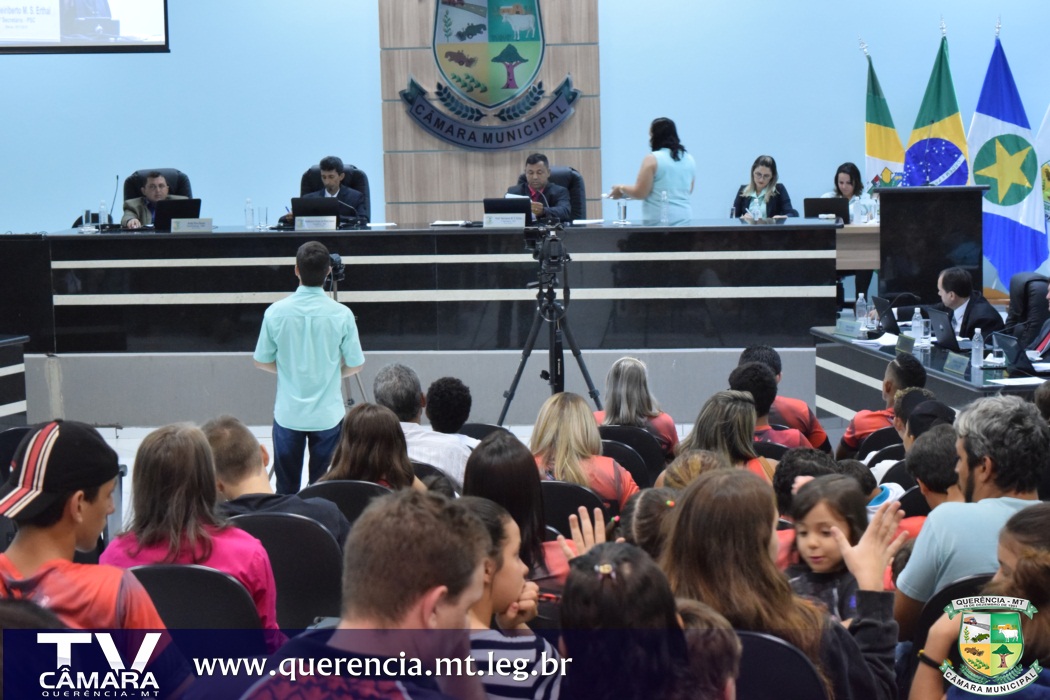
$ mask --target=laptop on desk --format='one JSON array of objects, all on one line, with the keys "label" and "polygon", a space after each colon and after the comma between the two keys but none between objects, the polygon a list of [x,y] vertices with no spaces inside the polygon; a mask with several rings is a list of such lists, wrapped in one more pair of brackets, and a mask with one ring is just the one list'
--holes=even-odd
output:
[{"label": "laptop on desk", "polygon": [[972,349],[972,340],[958,340],[951,322],[951,315],[931,307],[925,307],[931,323],[931,333],[936,344],[952,352],[958,353]]},{"label": "laptop on desk", "polygon": [[293,218],[304,217],[350,215],[351,208],[341,202],[335,197],[298,197],[291,200]]},{"label": "laptop on desk", "polygon": [[1030,375],[1050,375],[1050,362],[1033,362],[1027,354],[1026,349],[1022,346],[1017,338],[1006,333],[997,332],[993,334],[1004,354],[1007,369],[1012,372],[1018,371]]},{"label": "laptop on desk", "polygon": [[873,296],[872,301],[880,318],[884,332],[896,335],[901,335],[901,330],[897,321],[890,301],[884,298],[877,296]]},{"label": "laptop on desk", "polygon": [[804,206],[804,214],[805,218],[817,218],[822,214],[831,214],[846,224],[850,224],[850,215],[849,200],[842,197],[805,198],[803,202]]},{"label": "laptop on desk", "polygon": [[161,231],[166,232],[171,231],[173,219],[194,219],[200,217],[201,199],[165,199],[155,202],[155,211],[153,223],[155,231]]},{"label": "laptop on desk", "polygon": [[518,197],[495,198],[483,198],[483,210],[485,214],[508,214],[525,213],[525,226],[530,227],[535,225],[532,213],[532,202],[530,198],[526,197]]}]

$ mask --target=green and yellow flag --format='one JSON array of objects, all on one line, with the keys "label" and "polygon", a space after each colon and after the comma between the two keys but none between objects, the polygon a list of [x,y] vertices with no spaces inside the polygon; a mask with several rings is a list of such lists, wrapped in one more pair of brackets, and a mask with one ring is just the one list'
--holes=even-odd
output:
[{"label": "green and yellow flag", "polygon": [[904,166],[904,151],[887,103],[874,69],[871,57],[867,56],[868,65],[865,140],[866,161],[865,166],[865,176],[870,187],[881,186],[896,186],[902,181]]}]

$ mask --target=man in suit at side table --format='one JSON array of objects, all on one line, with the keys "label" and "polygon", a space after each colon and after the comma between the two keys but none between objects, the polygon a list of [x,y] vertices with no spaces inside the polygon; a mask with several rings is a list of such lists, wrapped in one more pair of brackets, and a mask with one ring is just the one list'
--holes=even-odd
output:
[{"label": "man in suit at side table", "polygon": [[[1005,325],[1002,317],[980,292],[973,289],[973,281],[969,272],[959,267],[951,267],[940,272],[937,282],[938,293],[940,302],[930,307],[950,315],[953,327],[957,336],[972,338],[976,329],[980,328],[985,339],[989,338],[991,333],[1002,330]],[[904,320],[910,319],[915,307],[899,307],[897,311],[897,318]]]},{"label": "man in suit at side table", "polygon": [[[1037,351],[1044,360],[1050,355],[1050,318],[1044,323],[1036,337],[1027,349]],[[1050,303],[1050,290],[1049,289],[1046,297]]]},{"label": "man in suit at side table", "polygon": [[[369,219],[369,210],[363,194],[357,190],[342,184],[345,177],[344,164],[340,158],[333,156],[327,156],[320,161],[321,176],[324,186],[321,190],[303,195],[308,198],[334,197],[354,210],[357,216],[363,217],[367,223]],[[354,213],[348,209],[342,214],[347,215]]]},{"label": "man in suit at side table", "polygon": [[572,220],[571,201],[568,189],[549,182],[550,172],[549,162],[545,154],[533,153],[527,157],[525,168],[526,184],[513,186],[507,189],[507,194],[526,196],[532,200],[532,213],[535,218],[553,217],[560,221],[568,222]]},{"label": "man in suit at side table", "polygon": [[164,176],[159,171],[153,171],[147,174],[146,183],[140,190],[144,196],[124,201],[124,211],[121,223],[123,228],[136,229],[152,224],[155,212],[155,202],[166,199],[187,199],[183,196],[169,194],[169,186]]}]

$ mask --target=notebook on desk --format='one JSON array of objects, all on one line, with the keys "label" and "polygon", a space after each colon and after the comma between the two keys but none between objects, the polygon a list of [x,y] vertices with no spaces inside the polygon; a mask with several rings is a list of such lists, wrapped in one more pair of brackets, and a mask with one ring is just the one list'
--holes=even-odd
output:
[{"label": "notebook on desk", "polygon": [[947,350],[958,353],[972,349],[972,340],[958,340],[951,322],[951,315],[931,307],[925,307],[931,323],[931,332],[936,343]]},{"label": "notebook on desk", "polygon": [[200,217],[201,199],[165,199],[156,202],[153,223],[155,231],[171,231],[173,219],[194,219]]},{"label": "notebook on desk", "polygon": [[1015,337],[1005,333],[997,332],[992,335],[998,342],[999,347],[1003,350],[1007,368],[1011,371],[1019,371],[1023,373],[1035,375],[1045,375],[1050,374],[1050,362],[1032,362],[1025,349]]}]

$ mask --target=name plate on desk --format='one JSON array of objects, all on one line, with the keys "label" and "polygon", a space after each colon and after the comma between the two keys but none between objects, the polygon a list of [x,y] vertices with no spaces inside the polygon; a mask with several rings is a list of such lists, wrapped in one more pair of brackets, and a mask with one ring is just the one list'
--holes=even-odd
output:
[{"label": "name plate on desk", "polygon": [[212,218],[176,218],[172,220],[172,233],[210,233],[213,231]]},{"label": "name plate on desk", "polygon": [[330,231],[337,230],[338,226],[338,216],[305,216],[295,218],[294,227],[296,231],[317,231],[321,230]]},{"label": "name plate on desk", "polygon": [[965,375],[967,369],[970,363],[970,357],[960,354],[948,351],[944,366],[944,371],[962,376]]},{"label": "name plate on desk", "polygon": [[525,213],[499,213],[493,214],[485,213],[483,219],[483,228],[525,228]]},{"label": "name plate on desk", "polygon": [[840,318],[836,320],[835,334],[851,338],[867,338],[866,327],[866,323],[863,319]]},{"label": "name plate on desk", "polygon": [[916,341],[915,337],[901,333],[899,336],[895,347],[896,353],[913,354]]}]

